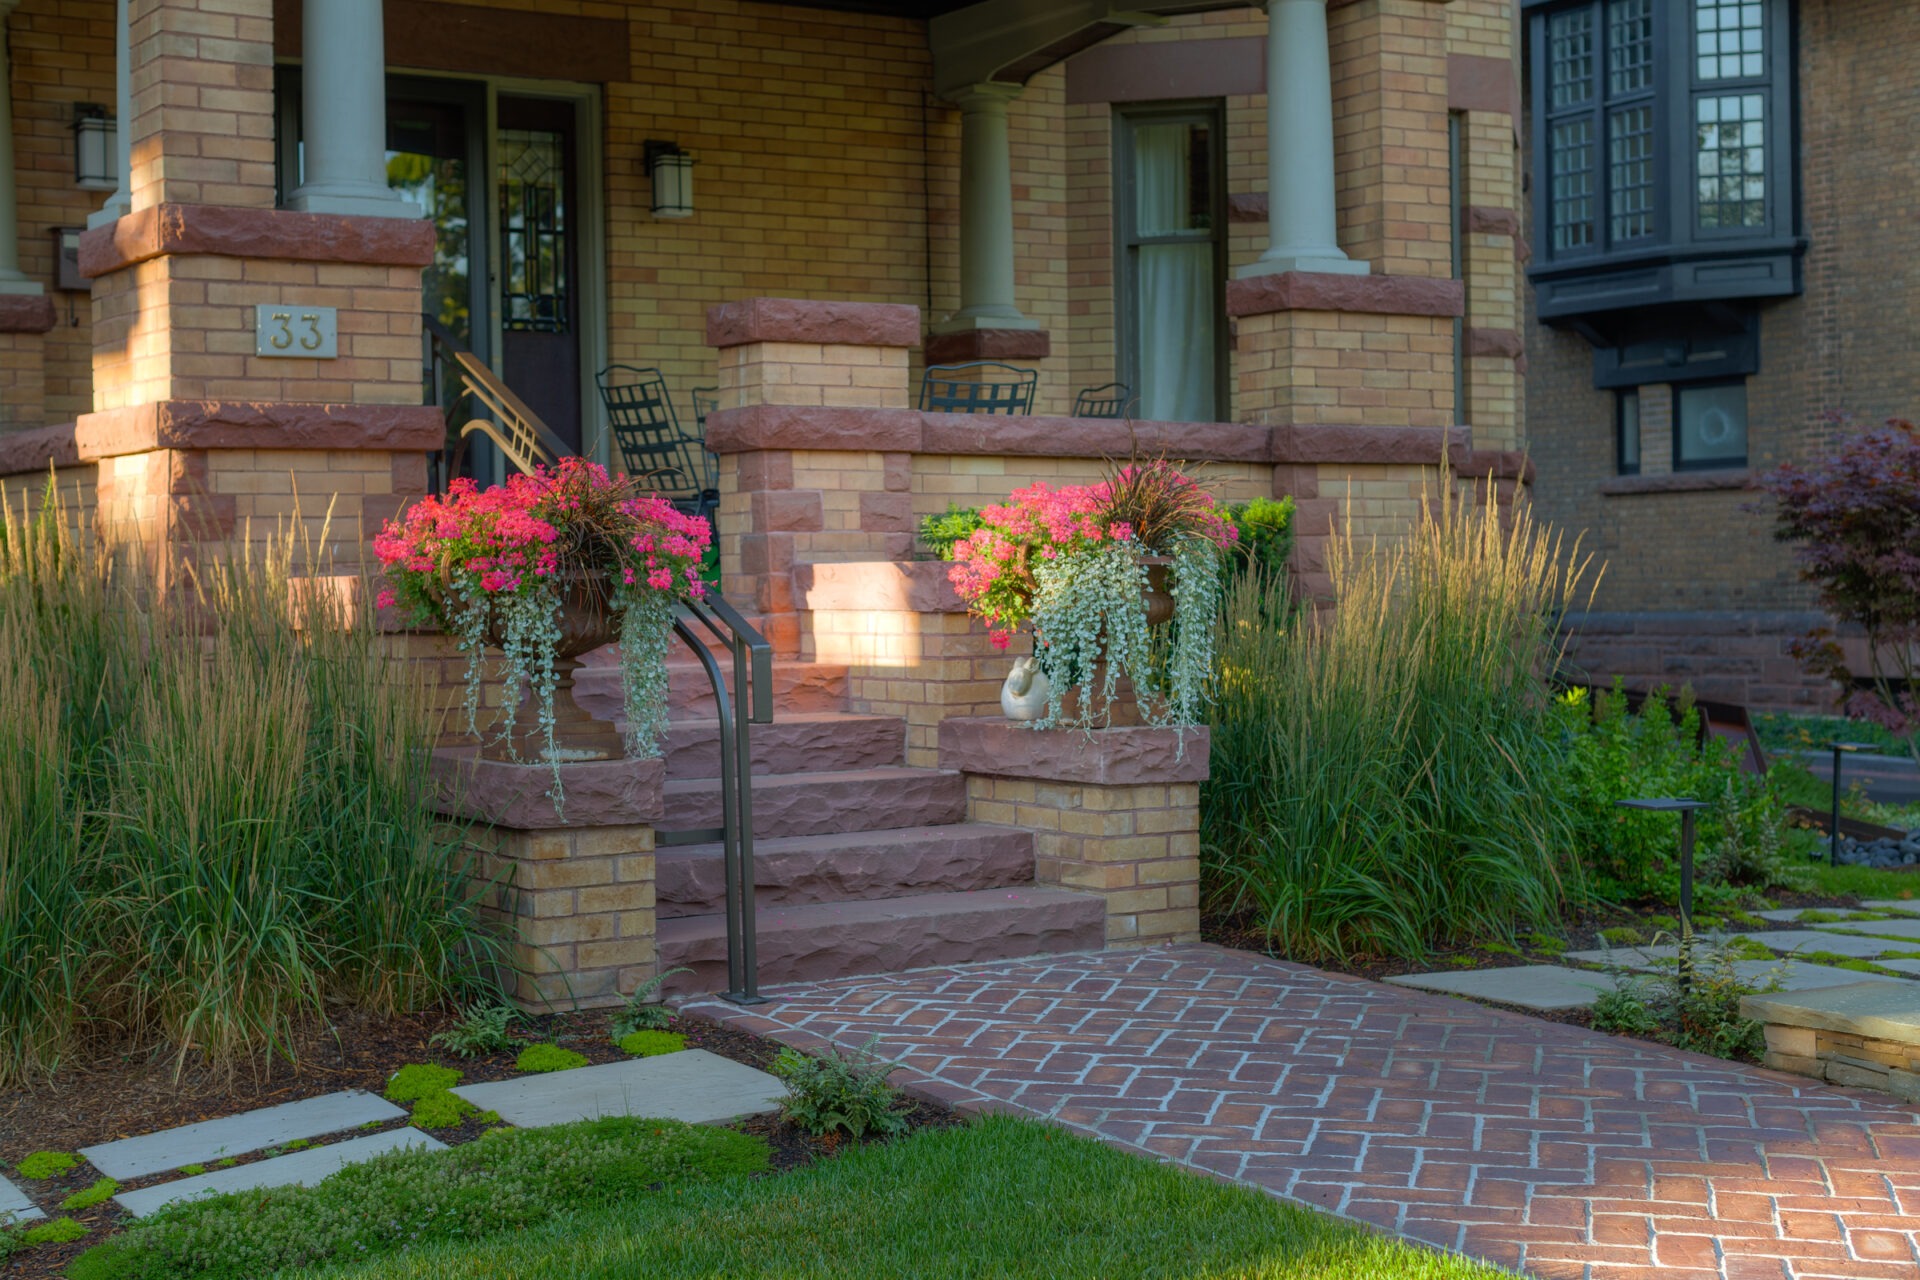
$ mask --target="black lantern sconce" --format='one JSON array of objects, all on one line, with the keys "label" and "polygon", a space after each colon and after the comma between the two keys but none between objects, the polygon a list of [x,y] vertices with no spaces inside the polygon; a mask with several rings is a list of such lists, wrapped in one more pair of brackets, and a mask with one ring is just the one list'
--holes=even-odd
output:
[{"label": "black lantern sconce", "polygon": [[76,186],[84,190],[112,191],[119,186],[117,132],[116,120],[97,104],[76,104],[73,125]]},{"label": "black lantern sconce", "polygon": [[650,181],[652,197],[651,212],[658,218],[687,218],[693,215],[693,157],[672,141],[647,140],[644,145],[644,161]]}]

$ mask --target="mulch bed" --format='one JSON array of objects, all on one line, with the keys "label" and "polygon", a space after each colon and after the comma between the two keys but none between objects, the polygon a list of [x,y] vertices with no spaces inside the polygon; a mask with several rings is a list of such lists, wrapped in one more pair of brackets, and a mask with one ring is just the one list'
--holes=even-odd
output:
[{"label": "mulch bed", "polygon": [[[191,1061],[176,1077],[173,1061],[109,1057],[64,1069],[55,1080],[32,1089],[0,1091],[0,1163],[8,1172],[34,1150],[74,1152],[79,1148],[350,1088],[379,1094],[394,1071],[410,1063],[432,1062],[460,1069],[467,1084],[513,1077],[516,1050],[464,1059],[428,1042],[455,1019],[449,1012],[437,1012],[387,1019],[345,1015],[330,1029],[313,1028],[298,1041],[298,1064],[262,1063],[256,1071],[216,1071]],[[84,1161],[67,1176],[40,1182],[13,1178],[52,1218],[70,1216],[92,1229],[87,1237],[69,1244],[38,1246],[0,1264],[0,1279],[55,1280],[71,1260],[116,1232],[125,1215],[111,1200],[82,1211],[56,1211],[59,1200],[92,1184],[101,1174]],[[580,1052],[594,1065],[627,1059],[608,1039],[609,1010],[531,1017],[515,1029],[528,1043],[551,1043]],[[858,1144],[838,1135],[816,1138],[775,1114],[747,1118],[732,1127],[768,1142],[774,1174],[795,1170]],[[675,1016],[668,1029],[686,1036],[688,1045],[767,1071],[781,1047],[769,1040],[695,1016]],[[910,1131],[961,1123],[957,1114],[935,1102],[902,1098]],[[470,1121],[455,1128],[431,1131],[450,1146],[475,1139],[489,1126]],[[179,1177],[170,1174],[121,1184],[126,1190]],[[403,1128],[409,1121],[400,1118],[380,1128]],[[235,1163],[268,1158],[258,1152]]]}]

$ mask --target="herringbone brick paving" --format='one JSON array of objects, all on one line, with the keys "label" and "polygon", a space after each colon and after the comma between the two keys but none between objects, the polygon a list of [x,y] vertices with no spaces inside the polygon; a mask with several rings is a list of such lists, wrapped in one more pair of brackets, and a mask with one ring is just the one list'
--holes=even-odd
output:
[{"label": "herringbone brick paving", "polygon": [[1789,1076],[1208,945],[1074,954],[775,988],[775,1002],[749,1011],[710,1000],[692,1005],[701,1012],[806,1048],[855,1047],[878,1035],[877,1053],[904,1063],[914,1086],[968,1107],[1014,1109],[1407,1236],[1554,1280],[1910,1280],[1920,1276],[1920,1133],[1914,1110],[1881,1095],[1832,1088]]}]

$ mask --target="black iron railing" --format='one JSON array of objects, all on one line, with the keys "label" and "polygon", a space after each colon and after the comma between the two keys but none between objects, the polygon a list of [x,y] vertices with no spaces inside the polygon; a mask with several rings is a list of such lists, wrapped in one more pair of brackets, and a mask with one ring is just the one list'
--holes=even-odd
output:
[{"label": "black iron railing", "polygon": [[[665,846],[719,842],[723,847],[728,955],[728,987],[721,998],[740,1005],[764,1003],[757,990],[757,945],[752,814],[750,725],[772,723],[771,648],[765,638],[719,595],[676,607],[675,632],[702,663],[715,695],[719,723],[722,807],[722,826],[713,828],[657,832],[657,842]],[[718,660],[701,635],[702,629],[720,642],[732,657],[733,691],[729,699],[726,677]]]}]

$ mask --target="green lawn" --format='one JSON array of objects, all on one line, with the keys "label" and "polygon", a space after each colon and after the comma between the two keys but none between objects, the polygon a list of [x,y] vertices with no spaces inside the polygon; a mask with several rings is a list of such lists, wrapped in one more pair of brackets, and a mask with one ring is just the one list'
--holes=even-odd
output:
[{"label": "green lawn", "polygon": [[1916,899],[1916,910],[1920,910],[1920,871],[1890,871],[1851,866],[1830,867],[1823,861],[1810,864],[1809,869],[1816,892],[1837,896],[1850,895],[1864,900],[1897,899],[1910,896]]},{"label": "green lawn", "polygon": [[673,1277],[860,1277],[864,1280],[1011,1277],[1057,1280],[1162,1277],[1180,1280],[1493,1280],[1509,1273],[1383,1239],[1318,1214],[1151,1162],[1031,1122],[993,1118],[965,1128],[924,1132],[894,1144],[861,1148],[793,1174],[672,1187],[508,1237],[431,1246],[355,1266],[291,1273],[307,1280],[455,1280],[465,1277],[499,1280],[666,1280]]}]

